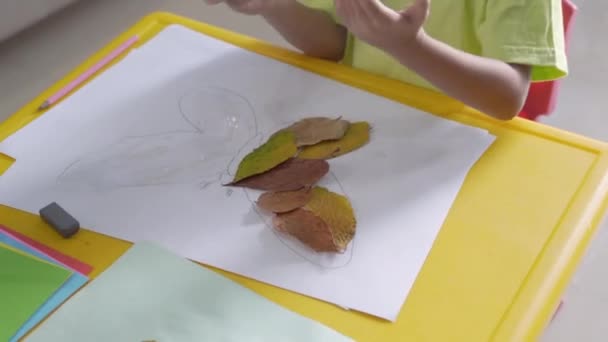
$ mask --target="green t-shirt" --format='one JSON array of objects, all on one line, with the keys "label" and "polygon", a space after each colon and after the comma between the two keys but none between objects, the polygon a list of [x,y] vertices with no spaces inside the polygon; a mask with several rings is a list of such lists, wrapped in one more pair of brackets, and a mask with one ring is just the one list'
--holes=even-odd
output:
[{"label": "green t-shirt", "polygon": [[[477,55],[496,59],[509,63],[523,64],[532,66],[532,81],[543,81],[556,79],[567,75],[568,69],[564,43],[564,33],[561,0],[432,0],[430,15],[423,27],[427,34],[455,48]],[[354,37],[349,35],[346,53],[343,62],[354,67],[424,87],[433,88],[430,84],[402,65],[392,57]],[[299,0],[305,5],[325,11],[337,20],[332,0]],[[383,0],[384,5],[396,10],[404,9],[415,0]]]}]

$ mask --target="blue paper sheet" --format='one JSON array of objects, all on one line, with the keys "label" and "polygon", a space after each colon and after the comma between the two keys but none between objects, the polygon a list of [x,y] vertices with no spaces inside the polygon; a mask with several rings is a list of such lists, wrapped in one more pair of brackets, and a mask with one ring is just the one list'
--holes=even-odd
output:
[{"label": "blue paper sheet", "polygon": [[[16,342],[66,300],[75,292],[84,285],[88,281],[87,277],[77,272],[73,272],[66,282],[31,316],[8,342]],[[69,268],[40,252],[4,233],[0,230],[0,242],[8,245],[52,263],[69,269]]]}]

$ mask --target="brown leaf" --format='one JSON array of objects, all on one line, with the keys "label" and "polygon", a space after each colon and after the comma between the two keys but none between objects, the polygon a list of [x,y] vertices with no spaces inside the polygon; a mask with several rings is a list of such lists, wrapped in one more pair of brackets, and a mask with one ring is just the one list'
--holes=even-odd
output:
[{"label": "brown leaf", "polygon": [[339,118],[335,119],[321,117],[304,118],[285,129],[292,132],[296,135],[296,143],[298,147],[303,146],[313,145],[326,140],[334,140],[342,138],[346,132],[350,124],[348,121]]},{"label": "brown leaf", "polygon": [[355,236],[356,222],[353,210],[347,198],[321,187],[312,188],[312,198],[305,206],[286,213],[280,213],[273,219],[273,224],[277,230],[293,236],[317,252],[343,252]]},{"label": "brown leaf", "polygon": [[337,251],[331,231],[327,224],[320,218],[311,212],[303,209],[297,209],[288,213],[278,214],[273,220],[273,225],[278,231],[286,233],[294,237],[317,252],[333,252]]},{"label": "brown leaf", "polygon": [[292,211],[305,205],[310,201],[312,194],[310,188],[304,188],[295,191],[273,192],[267,192],[262,194],[257,201],[257,206],[267,211],[277,213],[282,213]]},{"label": "brown leaf", "polygon": [[337,157],[345,154],[364,146],[369,140],[370,125],[366,122],[356,122],[351,124],[346,133],[340,140],[324,141],[314,145],[304,147],[298,155],[298,158],[305,159],[328,159]]},{"label": "brown leaf", "polygon": [[242,180],[229,185],[267,191],[291,191],[298,190],[304,187],[310,187],[318,182],[329,170],[329,164],[324,160],[318,160],[312,159],[308,160],[293,158],[268,171]]}]

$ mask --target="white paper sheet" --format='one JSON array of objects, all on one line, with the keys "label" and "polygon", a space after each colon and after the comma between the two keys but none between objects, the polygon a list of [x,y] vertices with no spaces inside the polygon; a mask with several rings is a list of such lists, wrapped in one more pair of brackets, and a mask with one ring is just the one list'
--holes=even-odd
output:
[{"label": "white paper sheet", "polygon": [[[32,123],[0,144],[0,150],[18,160],[0,179],[0,203],[34,212],[55,200],[78,219],[83,226],[105,234],[132,241],[153,240],[183,256],[300,293],[394,321],[469,170],[495,138],[486,132],[429,115],[368,93],[246,51],[179,26],[170,26],[149,42]],[[273,231],[252,206],[259,193],[224,187],[241,158],[279,128],[308,115],[342,116],[350,121],[367,120],[373,125],[370,143],[358,151],[330,161],[331,171],[321,184],[350,198],[358,220],[357,235],[344,255],[320,255]]]}]

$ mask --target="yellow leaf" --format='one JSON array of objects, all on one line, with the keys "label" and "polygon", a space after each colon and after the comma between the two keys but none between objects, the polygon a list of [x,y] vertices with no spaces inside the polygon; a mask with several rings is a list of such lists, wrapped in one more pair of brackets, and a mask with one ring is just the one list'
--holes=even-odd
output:
[{"label": "yellow leaf", "polygon": [[353,209],[348,199],[344,196],[332,192],[322,187],[316,187],[312,189],[312,197],[308,203],[302,208],[308,210],[324,221],[330,228],[337,251],[341,252],[345,250],[348,245],[355,235],[356,227],[356,221]]},{"label": "yellow leaf", "polygon": [[355,150],[365,145],[369,140],[370,125],[366,122],[356,122],[351,124],[345,134],[341,139],[332,141],[324,141],[315,145],[304,147],[298,155],[298,158],[305,159],[328,159],[340,156]]},{"label": "yellow leaf", "polygon": [[278,132],[270,137],[268,141],[244,157],[239,165],[234,179],[232,183],[235,183],[246,178],[263,173],[286,161],[291,158],[297,153],[297,149],[295,135],[289,131]]},{"label": "yellow leaf", "polygon": [[353,210],[347,198],[329,191],[321,187],[316,187],[311,190],[312,196],[306,205],[291,211],[277,214],[273,220],[273,226],[279,231],[290,235],[317,252],[344,252],[348,245],[354,237],[356,229],[356,221]]}]

